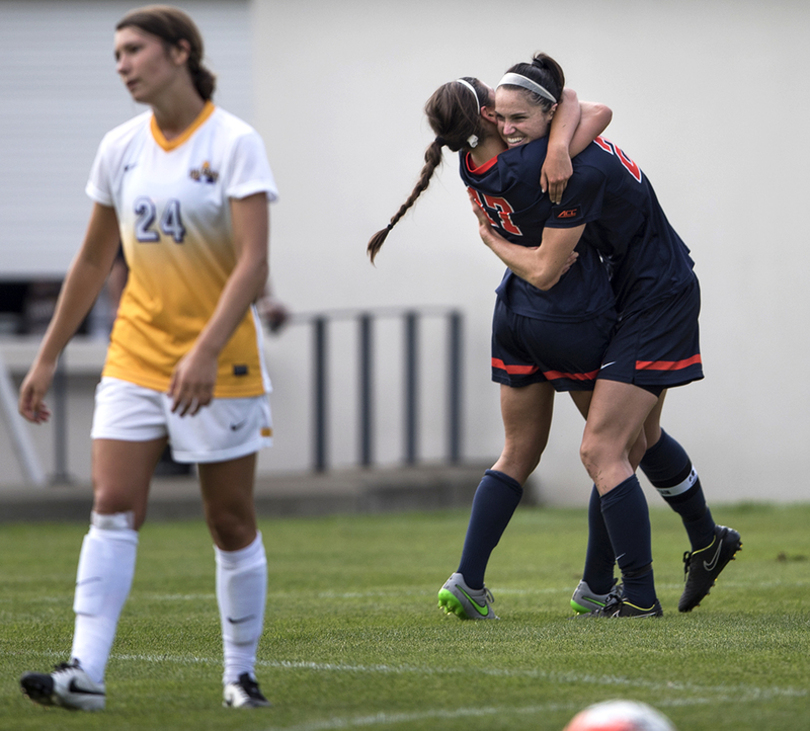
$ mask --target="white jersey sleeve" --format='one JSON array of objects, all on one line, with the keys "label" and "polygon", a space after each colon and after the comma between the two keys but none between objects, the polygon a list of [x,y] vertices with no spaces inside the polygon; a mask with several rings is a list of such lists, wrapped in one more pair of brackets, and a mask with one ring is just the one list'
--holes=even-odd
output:
[{"label": "white jersey sleeve", "polygon": [[270,168],[264,144],[260,136],[252,128],[247,133],[241,135],[235,140],[233,149],[229,159],[229,167],[226,172],[225,193],[230,198],[240,199],[262,192],[267,193],[268,203],[278,200],[278,192],[272,172]]},{"label": "white jersey sleeve", "polygon": [[134,118],[105,134],[98,148],[85,189],[86,194],[94,201],[102,205],[112,207],[116,204],[115,191],[119,184],[122,173],[127,169],[124,160],[132,146],[133,138],[137,139],[139,131],[147,127],[151,112],[146,112]]}]

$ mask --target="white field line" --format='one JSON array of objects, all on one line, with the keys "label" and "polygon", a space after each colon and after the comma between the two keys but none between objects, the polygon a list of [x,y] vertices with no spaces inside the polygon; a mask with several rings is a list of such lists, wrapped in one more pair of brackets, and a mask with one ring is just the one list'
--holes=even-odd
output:
[{"label": "white field line", "polygon": [[[551,704],[533,706],[500,708],[492,707],[472,708],[468,707],[452,710],[440,709],[414,713],[379,713],[367,716],[359,716],[348,718],[332,718],[321,721],[308,722],[298,726],[286,727],[284,731],[330,731],[340,729],[379,726],[377,727],[405,724],[433,719],[440,720],[451,720],[461,718],[484,718],[496,716],[501,718],[511,714],[520,715],[532,715],[564,710],[574,713],[580,708],[575,704]],[[282,731],[273,726],[265,731]]]},{"label": "white field line", "polygon": [[[581,684],[628,689],[642,689],[656,693],[676,693],[680,699],[687,694],[694,698],[710,695],[713,700],[729,699],[738,702],[758,702],[780,697],[789,698],[801,698],[810,695],[807,689],[750,686],[741,684],[711,686],[674,681],[661,682],[639,678],[631,678],[613,675],[600,675],[572,672],[545,671],[540,669],[511,669],[474,667],[460,668],[441,668],[407,665],[378,664],[374,665],[358,665],[339,663],[321,663],[306,661],[257,660],[256,666],[282,670],[301,670],[322,673],[441,676],[446,675],[469,675],[542,680],[556,684]],[[186,655],[132,654],[120,654],[112,653],[111,659],[127,662],[166,663],[185,665],[203,664],[217,666],[221,665],[221,659]],[[29,653],[47,657],[63,657],[58,652]],[[0,652],[0,656],[29,654],[20,652],[6,653]]]},{"label": "white field line", "polygon": [[590,684],[602,686],[633,687],[659,692],[727,694],[736,699],[762,700],[774,697],[805,697],[810,692],[804,689],[784,688],[761,688],[756,686],[736,685],[709,686],[679,682],[660,682],[617,676],[584,674],[573,672],[550,672],[537,669],[522,670],[489,668],[436,668],[401,665],[374,665],[370,666],[324,663],[278,661],[260,661],[256,664],[276,668],[312,670],[318,672],[338,672],[388,674],[451,675],[486,675],[503,678],[526,678],[549,681],[558,684]]},{"label": "white field line", "polygon": [[[327,663],[277,661],[258,661],[257,666],[285,670],[307,670],[324,673],[418,674],[425,675],[482,674],[506,678],[515,677],[540,679],[559,684],[586,684],[620,688],[625,693],[633,689],[643,689],[661,694],[676,693],[673,699],[660,698],[655,705],[659,708],[727,703],[757,703],[779,697],[807,697],[808,690],[789,688],[763,688],[741,685],[714,687],[675,682],[662,683],[616,676],[599,676],[575,673],[558,673],[539,670],[512,670],[484,668],[456,669],[431,668],[411,666],[377,665],[369,666]],[[387,713],[312,721],[293,727],[286,727],[285,731],[328,731],[353,728],[388,727],[433,719],[444,719],[502,717],[510,715],[540,715],[547,712],[564,710],[575,713],[582,705],[550,703],[520,707],[489,707],[427,710],[419,713]],[[221,659],[189,656],[113,654],[112,658],[123,661],[161,663],[220,665]],[[283,731],[279,728],[268,727],[265,731]],[[57,653],[42,653],[54,657]]]}]

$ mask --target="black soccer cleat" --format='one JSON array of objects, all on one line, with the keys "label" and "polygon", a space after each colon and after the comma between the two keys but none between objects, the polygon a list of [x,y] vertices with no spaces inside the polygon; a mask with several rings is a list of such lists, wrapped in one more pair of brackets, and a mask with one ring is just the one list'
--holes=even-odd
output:
[{"label": "black soccer cleat", "polygon": [[77,661],[57,665],[52,673],[28,673],[22,676],[20,682],[23,693],[33,701],[42,705],[59,706],[73,710],[102,710],[105,706],[106,696],[104,684],[95,682],[89,678]]},{"label": "black soccer cleat", "polygon": [[736,553],[741,549],[742,545],[740,534],[734,530],[725,526],[717,525],[712,543],[704,549],[684,553],[684,559],[685,587],[679,601],[678,608],[680,612],[688,612],[695,608],[710,591],[719,575],[727,564],[734,559]]},{"label": "black soccer cleat", "polygon": [[576,619],[580,617],[635,618],[661,617],[664,614],[662,608],[657,598],[653,606],[645,609],[637,606],[618,596],[612,595],[610,599],[605,606],[588,612],[575,615]]},{"label": "black soccer cleat", "polygon": [[236,683],[229,683],[224,686],[224,695],[223,706],[235,708],[247,708],[270,707],[271,703],[267,699],[262,693],[257,682],[247,672],[240,675]]}]

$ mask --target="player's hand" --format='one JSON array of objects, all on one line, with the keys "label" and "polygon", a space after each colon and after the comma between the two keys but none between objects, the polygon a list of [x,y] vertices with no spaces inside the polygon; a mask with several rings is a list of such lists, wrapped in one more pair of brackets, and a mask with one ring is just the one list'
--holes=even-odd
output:
[{"label": "player's hand", "polygon": [[289,311],[285,305],[279,300],[270,295],[264,295],[256,301],[257,309],[261,318],[267,325],[272,333],[276,333],[282,329],[289,319],[290,315]]},{"label": "player's hand", "polygon": [[573,265],[577,260],[579,256],[579,252],[573,251],[569,256],[560,272],[560,276],[564,275]]},{"label": "player's hand", "polygon": [[549,150],[541,172],[540,181],[540,186],[543,191],[547,192],[552,203],[559,204],[568,181],[573,173],[572,163],[567,150],[554,151]]},{"label": "player's hand", "polygon": [[468,190],[468,196],[472,204],[472,210],[478,221],[479,234],[482,240],[486,245],[491,247],[493,241],[498,235],[494,230],[490,221],[486,214],[481,207],[479,202],[476,196],[473,192]]},{"label": "player's hand", "polygon": [[18,406],[19,413],[28,421],[38,424],[44,423],[49,420],[51,413],[43,400],[51,384],[56,368],[56,363],[35,363],[29,371],[21,385]]},{"label": "player's hand", "polygon": [[203,407],[208,405],[212,401],[217,372],[217,356],[202,351],[195,346],[180,360],[174,370],[167,393],[172,400],[172,411],[182,417],[186,415],[193,416]]}]

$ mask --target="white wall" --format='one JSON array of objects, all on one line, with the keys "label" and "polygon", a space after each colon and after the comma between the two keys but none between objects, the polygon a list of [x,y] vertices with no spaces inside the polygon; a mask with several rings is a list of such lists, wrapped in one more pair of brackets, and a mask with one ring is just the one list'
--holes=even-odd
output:
[{"label": "white wall", "polygon": [[[478,240],[452,155],[417,205],[395,229],[372,268],[363,253],[369,237],[387,221],[412,189],[431,135],[421,108],[436,86],[462,75],[477,75],[493,85],[508,66],[542,49],[561,61],[570,84],[584,98],[605,101],[615,110],[608,136],[620,143],[651,177],[669,217],[693,251],[703,288],[702,341],[707,379],[670,394],[663,423],[690,450],[711,500],[804,499],[804,446],[808,439],[806,362],[810,353],[804,324],[808,309],[804,280],[810,258],[801,221],[808,155],[796,128],[808,107],[810,6],[803,2],[601,0],[556,4],[518,0],[504,7],[472,0],[359,1],[252,0],[251,39],[220,38],[215,2],[180,3],[198,19],[221,83],[216,101],[251,121],[264,136],[283,198],[273,207],[272,262],[275,290],[295,311],[423,304],[462,307],[466,314],[466,459],[484,462],[496,458],[502,440],[497,387],[489,382],[489,319],[502,266]],[[262,454],[260,467],[264,472],[307,468],[310,457],[309,332],[296,325],[269,342],[275,388],[276,448]],[[68,19],[62,29],[45,28],[23,61],[38,70],[30,98],[47,108],[50,69],[61,62],[51,54],[82,24],[94,23],[93,66],[109,63],[110,92],[127,116],[137,111],[117,85],[110,58],[112,25],[130,5],[122,2],[37,2],[0,2],[4,25],[10,9],[60,12]],[[577,456],[581,422],[566,398],[560,398],[550,445],[537,474],[545,491],[583,502],[589,486]],[[354,340],[348,325],[331,333],[338,350],[333,356],[332,460],[339,465],[352,461],[357,443],[350,420],[354,393]],[[381,403],[379,458],[394,463],[400,455],[399,331],[378,335],[386,355],[378,365],[376,392]],[[443,373],[436,364],[442,347],[436,324],[429,324],[430,339],[423,349],[423,453],[432,459],[442,454]],[[59,196],[87,207],[82,191],[93,153],[92,148],[69,170],[60,171]],[[241,74],[221,71],[229,54],[244,54],[252,43],[254,66]],[[240,109],[232,94],[253,73],[253,110]],[[86,125],[99,125],[97,137],[112,124],[87,114]],[[32,127],[47,158],[52,156],[39,127]],[[76,70],[77,84],[88,87],[82,71]]]},{"label": "white wall", "polygon": [[[501,440],[496,387],[489,383],[488,348],[490,310],[502,267],[478,240],[452,157],[409,216],[396,227],[372,269],[363,253],[369,236],[384,225],[412,189],[431,135],[421,110],[437,86],[460,75],[476,75],[493,85],[508,66],[544,49],[562,63],[569,83],[584,98],[607,102],[615,112],[607,135],[621,144],[652,179],[669,218],[693,251],[703,288],[702,341],[706,380],[670,393],[663,424],[688,448],[713,500],[802,499],[808,430],[806,364],[810,352],[804,326],[808,310],[805,280],[810,258],[801,221],[808,153],[795,129],[808,107],[810,6],[803,2],[692,0],[650,3],[645,0],[551,3],[521,0],[503,6],[477,1],[325,2],[258,0],[253,3],[256,99],[254,122],[265,138],[283,197],[273,213],[273,269],[277,292],[296,309],[424,303],[462,305],[467,315],[467,456],[478,460],[497,456]],[[570,404],[561,398],[549,450],[537,474],[545,488],[584,497],[588,483],[576,457],[581,425]],[[287,351],[283,338],[276,342],[278,447],[265,463],[283,462],[292,445],[285,441],[289,368],[307,342]]]}]

